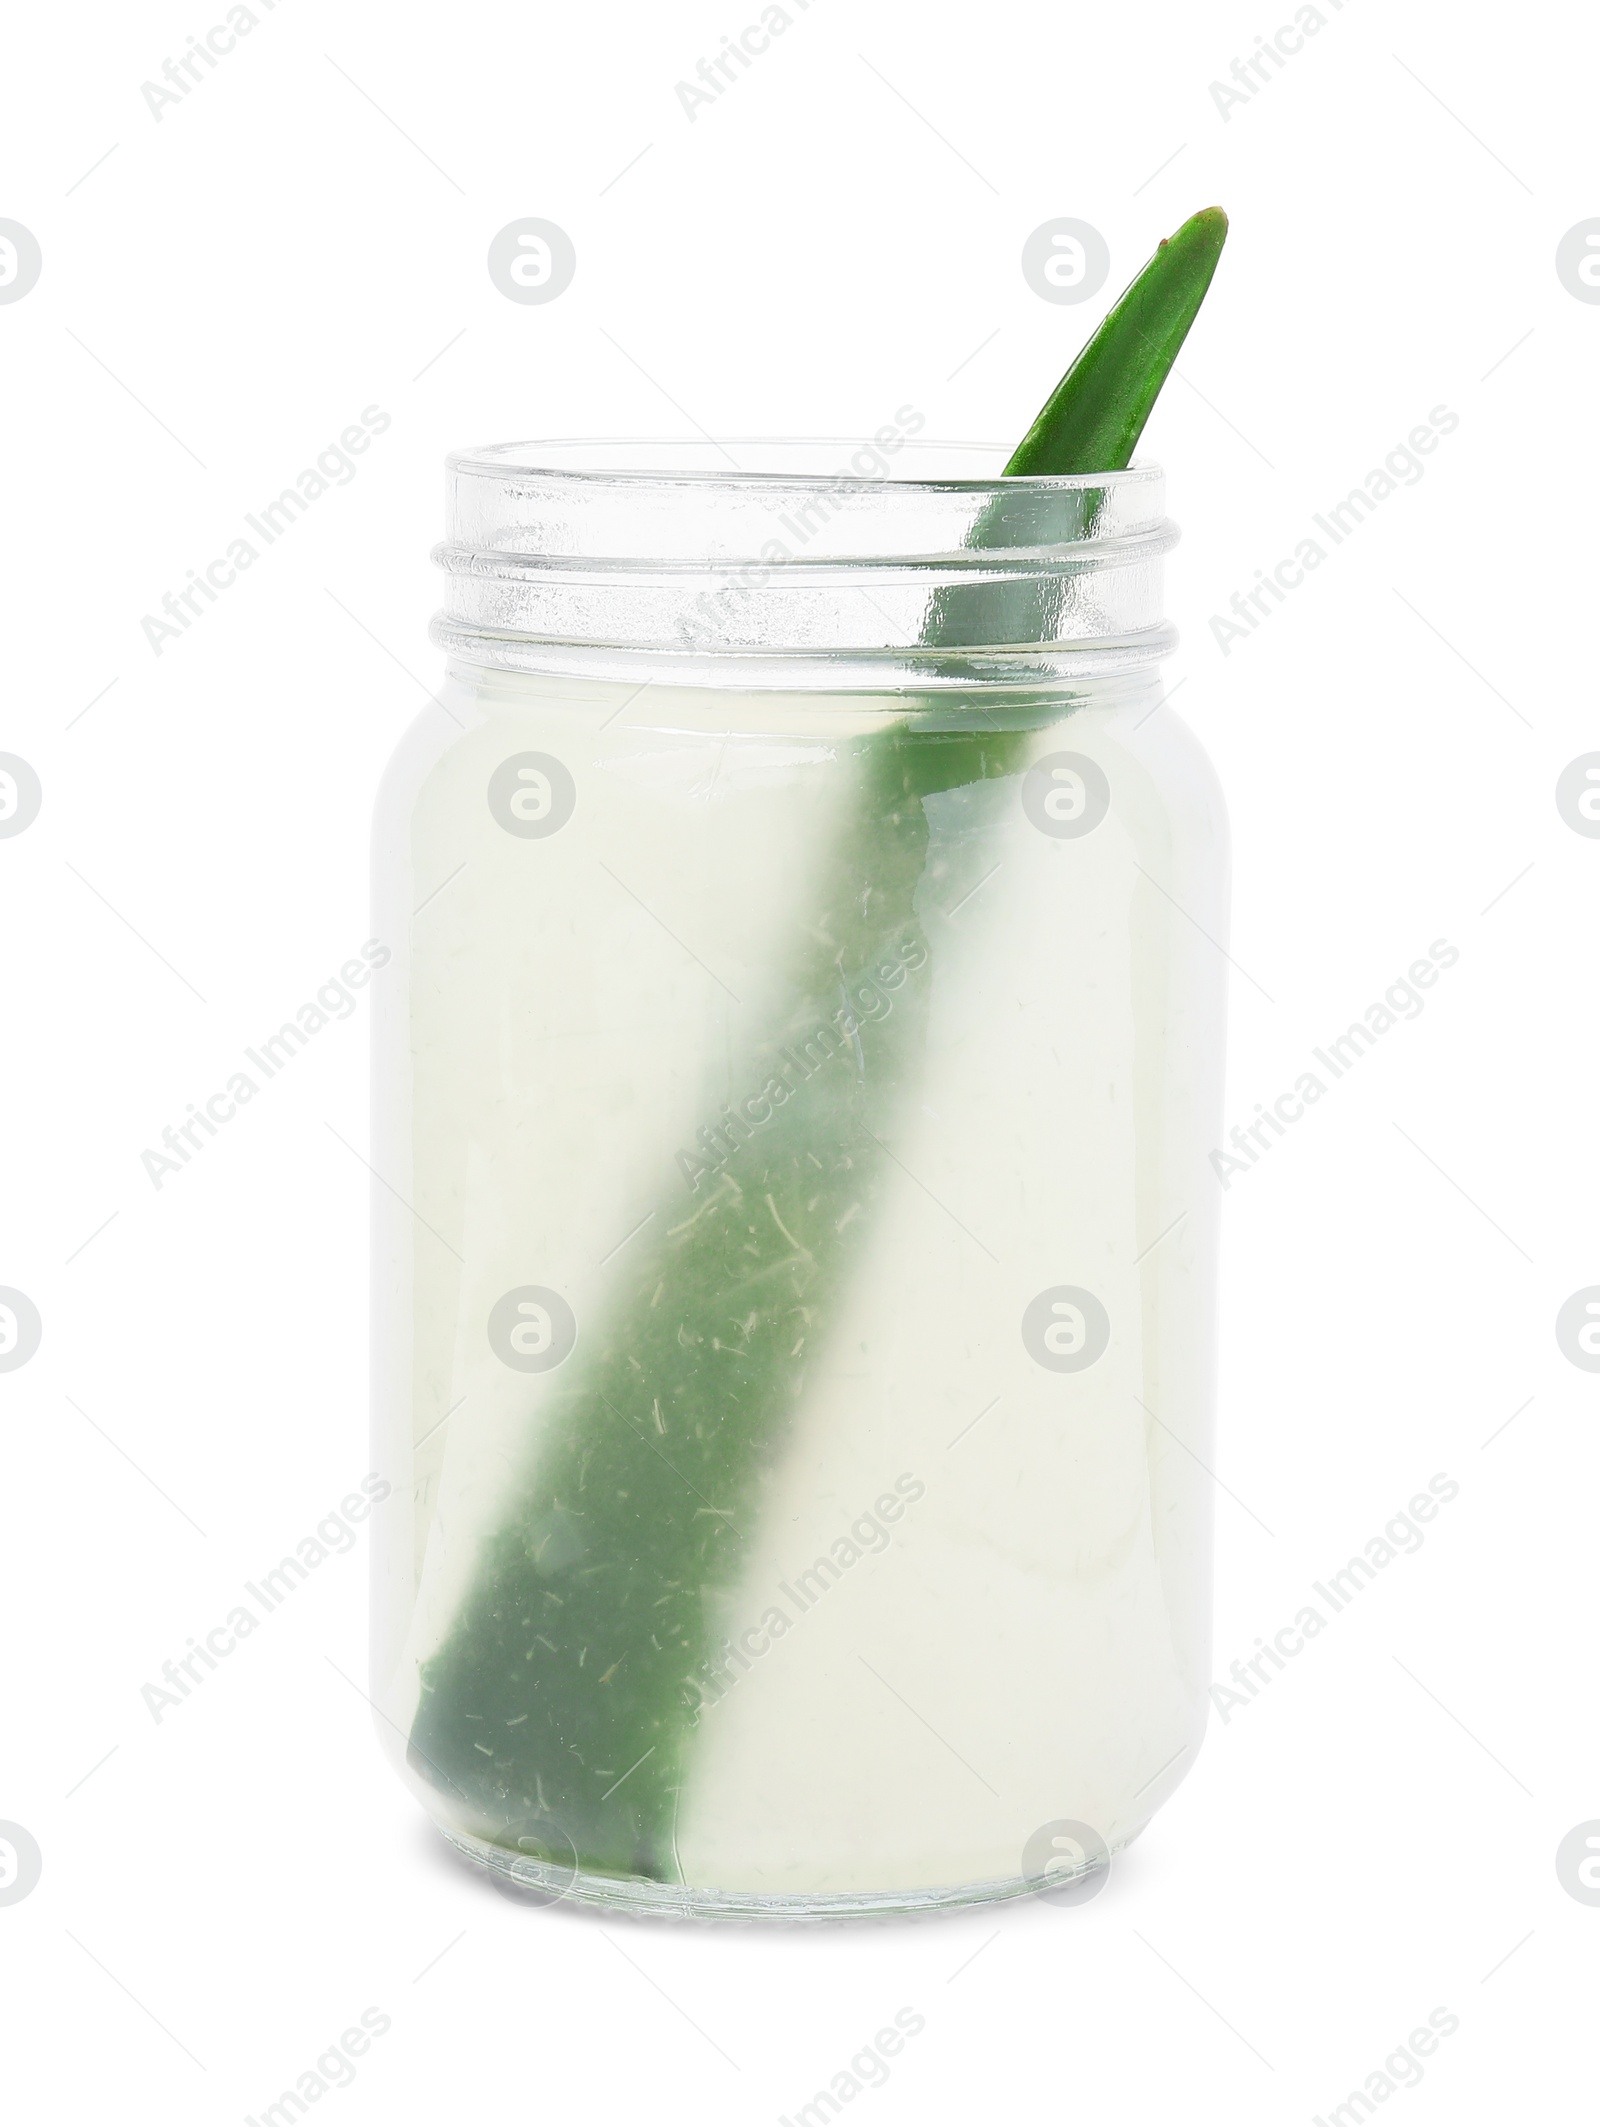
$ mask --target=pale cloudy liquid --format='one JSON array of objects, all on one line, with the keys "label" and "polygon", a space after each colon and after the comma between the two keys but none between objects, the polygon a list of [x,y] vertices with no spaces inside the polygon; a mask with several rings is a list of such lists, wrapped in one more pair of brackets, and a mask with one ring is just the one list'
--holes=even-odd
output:
[{"label": "pale cloudy liquid", "polygon": [[[685,1742],[673,1846],[683,1884],[736,1897],[862,1898],[1014,1883],[1038,1827],[1070,1819],[1122,1845],[1183,1775],[1204,1726],[1208,1615],[1215,1183],[1207,1163],[1219,1116],[1227,856],[1220,804],[1204,759],[1148,681],[1090,695],[1052,725],[1031,710],[1026,759],[1067,750],[1100,766],[1113,796],[1104,820],[1078,838],[1043,832],[1021,803],[1021,773],[933,793],[914,917],[926,950],[926,1028],[895,1095],[884,1187],[829,1307],[799,1407],[763,1457],[757,1512],[741,1516],[726,1575],[705,1591],[708,1633],[683,1660],[704,1701]],[[380,1556],[375,1690],[397,1758],[417,1710],[419,1672],[461,1616],[486,1546],[538,1458],[553,1374],[511,1371],[484,1329],[500,1296],[529,1284],[559,1291],[583,1326],[603,1320],[625,1253],[678,1196],[692,1215],[702,1127],[753,1090],[747,1066],[846,797],[848,749],[904,711],[895,701],[649,690],[620,710],[627,688],[464,671],[401,748],[379,813],[378,927],[399,965],[377,1034],[379,1468],[399,1477]],[[571,818],[544,839],[509,834],[485,798],[500,763],[527,751],[564,763],[577,793]],[[1110,1324],[1105,1350],[1080,1372],[1042,1366],[1022,1336],[1028,1303],[1060,1285],[1090,1292]],[[473,1831],[447,1789],[420,1777],[445,1827]]]}]

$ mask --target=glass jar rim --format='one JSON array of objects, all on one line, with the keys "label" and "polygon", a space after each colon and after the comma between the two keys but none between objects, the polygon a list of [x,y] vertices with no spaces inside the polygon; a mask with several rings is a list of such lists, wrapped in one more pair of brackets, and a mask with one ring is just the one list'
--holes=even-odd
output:
[{"label": "glass jar rim", "polygon": [[448,585],[434,637],[468,661],[541,670],[606,669],[626,678],[646,659],[658,679],[736,686],[777,664],[794,685],[882,685],[899,664],[922,686],[1048,680],[1145,665],[1172,647],[1161,612],[1161,560],[1178,535],[1164,514],[1165,476],[1153,462],[1087,475],[1005,476],[1000,445],[926,440],[898,426],[871,438],[556,438],[478,446],[448,456],[449,536],[434,552]]},{"label": "glass jar rim", "polygon": [[[1008,476],[1000,470],[1009,454],[1004,444],[974,439],[911,439],[899,435],[888,445],[874,437],[740,435],[715,439],[612,436],[525,439],[470,447],[447,453],[445,463],[449,474],[493,478],[528,476],[590,484],[613,481],[630,485],[837,486],[875,492],[888,480],[898,489],[921,488],[934,492],[1051,493],[1138,488],[1162,481],[1162,469],[1152,461],[1138,460],[1126,468],[1092,473]],[[929,471],[911,476],[820,463],[835,452],[921,459],[958,454],[994,469]],[[768,463],[740,464],[740,455],[760,453]],[[659,463],[633,462],[634,454],[651,454]]]}]

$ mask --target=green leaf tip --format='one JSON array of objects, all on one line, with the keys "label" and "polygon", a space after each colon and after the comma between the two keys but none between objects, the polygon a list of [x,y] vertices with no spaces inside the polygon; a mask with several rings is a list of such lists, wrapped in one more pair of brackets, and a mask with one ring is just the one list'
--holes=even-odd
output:
[{"label": "green leaf tip", "polygon": [[1207,207],[1158,244],[1155,253],[1118,300],[1058,384],[1005,467],[1005,476],[1045,476],[1125,469],[1209,287],[1227,235],[1228,219],[1221,207]]}]

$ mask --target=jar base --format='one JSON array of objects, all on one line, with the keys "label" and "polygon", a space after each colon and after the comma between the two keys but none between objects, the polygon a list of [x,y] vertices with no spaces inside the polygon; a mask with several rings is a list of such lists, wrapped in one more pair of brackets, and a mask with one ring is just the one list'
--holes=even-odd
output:
[{"label": "jar base", "polygon": [[[1105,1863],[1075,1876],[1055,1872],[1047,1879],[1021,1876],[971,1884],[890,1890],[802,1893],[759,1893],[660,1883],[638,1878],[615,1878],[553,1866],[439,1825],[445,1839],[460,1855],[487,1872],[496,1889],[519,1903],[543,1906],[573,1903],[635,1917],[721,1921],[794,1923],[910,1917],[976,1907],[1041,1895],[1067,1902],[1087,1902],[1103,1885]],[[1131,1844],[1145,1826],[1140,1825],[1109,1849],[1113,1858]],[[1092,1887],[1086,1879],[1098,1873],[1103,1882]]]}]

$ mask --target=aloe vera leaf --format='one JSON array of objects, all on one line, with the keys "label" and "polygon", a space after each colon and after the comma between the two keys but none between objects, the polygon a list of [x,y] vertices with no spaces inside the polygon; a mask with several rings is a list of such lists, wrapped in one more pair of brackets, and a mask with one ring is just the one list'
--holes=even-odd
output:
[{"label": "aloe vera leaf", "polygon": [[[664,1191],[649,1247],[631,1255],[600,1324],[584,1331],[543,1414],[541,1446],[478,1562],[468,1595],[423,1670],[409,1756],[420,1776],[450,1792],[452,1820],[489,1842],[593,1873],[675,1881],[674,1823],[708,1667],[749,1532],[889,1176],[882,1142],[917,1082],[932,966],[915,908],[929,858],[927,796],[1021,771],[1034,741],[1031,721],[978,735],[951,729],[950,701],[911,701],[904,722],[853,749],[853,785],[806,919],[795,924],[788,1010],[745,1051],[753,1086],[766,1062],[834,1026],[849,981],[895,960],[908,971],[885,1017],[857,1022],[846,1049],[801,1075],[789,1097],[694,1194]],[[1209,209],[1161,247],[1052,395],[1007,471],[1090,472],[1124,466],[1206,288],[1226,223]],[[972,641],[940,593],[922,631],[928,643]],[[1004,544],[1002,495],[974,534],[974,544]],[[1093,490],[1074,492],[1066,508],[1093,511]]]},{"label": "aloe vera leaf", "polygon": [[[1227,231],[1226,215],[1211,207],[1193,216],[1161,243],[1057,385],[1004,469],[1006,476],[1068,475],[1125,469],[1210,284]],[[998,562],[993,572],[978,570],[941,588],[932,598],[923,633],[929,644],[1005,644],[1050,638],[1053,618],[1046,604],[1054,587],[1036,578],[1008,580]],[[1105,494],[1098,488],[1073,488],[1014,504],[1002,490],[979,515],[965,542],[969,549],[1002,549],[1020,543],[1032,546],[1047,537],[1063,544],[1092,536]],[[1026,527],[1014,531],[1018,509],[1026,515]]]},{"label": "aloe vera leaf", "polygon": [[[560,1859],[568,1846],[587,1871],[670,1880],[677,1785],[702,1694],[697,1682],[717,1637],[717,1600],[730,1593],[767,1477],[824,1344],[841,1289],[891,1172],[881,1142],[918,1070],[928,992],[929,949],[912,903],[927,864],[929,788],[973,783],[1010,766],[988,736],[917,737],[895,730],[859,746],[848,830],[827,867],[825,891],[798,941],[790,1009],[744,1059],[742,1093],[781,1075],[792,1091],[691,1194],[675,1168],[602,1322],[581,1337],[543,1411],[544,1445],[523,1495],[485,1549],[467,1600],[425,1673],[410,1743],[414,1767],[454,1791],[458,1819],[483,1839]],[[876,987],[863,1012],[849,1001],[863,977]]]},{"label": "aloe vera leaf", "polygon": [[1159,245],[1154,255],[1116,303],[1056,387],[1004,468],[1006,476],[1037,476],[1125,469],[1210,285],[1227,233],[1227,216],[1215,206],[1198,212]]}]

